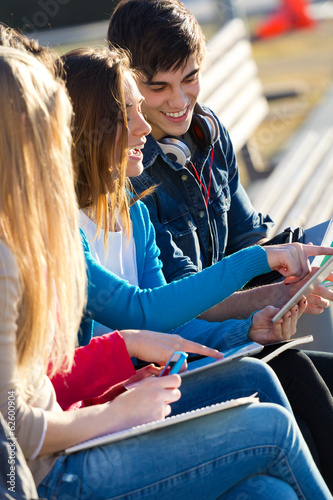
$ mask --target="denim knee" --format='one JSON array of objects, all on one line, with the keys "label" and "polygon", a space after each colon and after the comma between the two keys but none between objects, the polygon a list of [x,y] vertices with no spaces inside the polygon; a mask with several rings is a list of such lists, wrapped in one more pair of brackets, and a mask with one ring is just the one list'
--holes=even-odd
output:
[{"label": "denim knee", "polygon": [[221,498],[224,500],[253,500],[254,498],[257,500],[282,500],[297,500],[298,496],[292,487],[287,483],[277,478],[276,478],[262,474],[255,475],[242,481],[223,494]]}]

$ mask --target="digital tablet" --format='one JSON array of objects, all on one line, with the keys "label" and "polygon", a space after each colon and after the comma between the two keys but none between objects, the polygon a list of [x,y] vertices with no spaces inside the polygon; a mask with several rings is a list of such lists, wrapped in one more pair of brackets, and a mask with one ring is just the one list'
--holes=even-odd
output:
[{"label": "digital tablet", "polygon": [[275,322],[284,316],[285,313],[287,312],[296,304],[301,300],[302,296],[306,297],[312,293],[314,289],[322,283],[325,279],[333,270],[333,255],[328,258],[315,274],[312,275],[308,280],[288,302],[281,308],[277,314],[273,317],[272,322]]},{"label": "digital tablet", "polygon": [[210,368],[214,368],[220,364],[229,361],[245,356],[253,355],[258,353],[262,350],[264,346],[258,343],[254,342],[249,342],[244,345],[238,347],[232,348],[223,352],[224,356],[222,359],[218,359],[211,357],[203,357],[199,360],[191,361],[188,357],[188,367],[186,371],[179,373],[182,377],[186,376],[194,371],[203,370]]}]

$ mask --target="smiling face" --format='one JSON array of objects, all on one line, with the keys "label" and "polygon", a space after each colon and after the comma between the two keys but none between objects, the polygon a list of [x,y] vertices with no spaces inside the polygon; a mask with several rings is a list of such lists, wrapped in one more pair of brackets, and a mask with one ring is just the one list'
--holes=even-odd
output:
[{"label": "smiling face", "polygon": [[143,98],[139,91],[137,86],[133,78],[128,71],[124,76],[124,92],[126,107],[128,127],[128,160],[126,174],[129,177],[134,177],[140,175],[143,170],[143,166],[142,162],[143,158],[142,149],[146,141],[146,135],[150,134],[151,128],[142,115],[141,107],[143,102]]},{"label": "smiling face", "polygon": [[138,86],[141,93],[145,100],[142,105],[142,109],[148,121],[152,128],[152,135],[157,141],[165,136],[182,136],[188,129],[191,122],[194,107],[196,103],[200,89],[200,68],[195,56],[191,55],[185,66],[175,71],[157,72],[150,81],[143,77],[138,77]]}]

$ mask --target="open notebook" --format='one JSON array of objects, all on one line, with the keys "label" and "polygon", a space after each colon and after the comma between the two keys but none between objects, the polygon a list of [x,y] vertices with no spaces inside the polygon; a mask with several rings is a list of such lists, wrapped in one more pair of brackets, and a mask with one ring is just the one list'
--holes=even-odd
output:
[{"label": "open notebook", "polygon": [[254,393],[253,395],[246,397],[230,400],[195,410],[166,418],[165,420],[156,421],[138,426],[125,430],[106,435],[89,440],[68,448],[64,451],[67,455],[81,450],[114,442],[122,440],[153,431],[172,425],[191,419],[201,417],[201,416],[235,407],[260,401],[259,400]]}]

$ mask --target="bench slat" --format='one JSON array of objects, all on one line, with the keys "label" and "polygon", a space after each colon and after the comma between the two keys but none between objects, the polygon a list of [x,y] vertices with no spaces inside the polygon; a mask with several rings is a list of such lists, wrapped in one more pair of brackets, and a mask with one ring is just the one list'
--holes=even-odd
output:
[{"label": "bench slat", "polygon": [[243,63],[234,73],[231,73],[229,79],[218,86],[214,89],[209,97],[204,101],[207,106],[212,108],[217,115],[223,110],[231,109],[230,115],[234,114],[234,118],[227,123],[233,123],[237,120],[241,113],[240,107],[242,104],[246,107],[249,101],[247,100],[240,102],[240,94],[252,93],[250,86],[255,84],[257,89],[258,95],[262,96],[262,87],[260,83],[256,78],[256,66],[254,62],[250,60]]},{"label": "bench slat", "polygon": [[312,174],[323,159],[329,148],[330,134],[327,134],[318,140],[301,167],[294,169],[293,175],[288,176],[284,175],[285,179],[283,183],[285,187],[283,190],[281,185],[275,188],[279,195],[280,200],[276,204],[270,208],[269,212],[277,225],[283,219],[301,194],[304,188],[311,178]]},{"label": "bench slat", "polygon": [[[201,91],[199,97],[199,101],[213,109],[221,121],[227,128],[232,139],[235,153],[241,152],[243,155],[245,150],[249,150],[248,143],[256,129],[264,119],[268,112],[268,106],[258,74],[258,70],[252,55],[252,48],[248,36],[247,30],[243,20],[236,18],[224,25],[207,44],[207,58],[201,82]],[[262,162],[258,150],[255,155],[245,154],[245,163],[250,178],[256,177],[258,166],[262,168]],[[257,164],[252,160],[258,159]]]},{"label": "bench slat", "polygon": [[252,62],[255,68],[254,75],[257,73],[257,68],[252,58],[251,50],[247,41],[241,40],[240,42],[224,55],[208,70],[203,73],[201,85],[202,87],[199,100],[204,101],[218,88],[228,84],[229,79],[236,72],[240,71],[246,62]]},{"label": "bench slat", "polygon": [[[267,116],[268,108],[267,100],[261,97],[252,103],[252,105],[245,111],[243,113],[236,124],[235,124],[229,129],[228,129],[233,145],[235,151],[240,151],[242,147],[246,144],[249,138],[248,133],[249,130],[254,130],[262,123],[264,119]],[[258,160],[260,164],[261,160],[257,147],[251,156],[255,158],[256,155],[259,155]]]},{"label": "bench slat", "polygon": [[[325,132],[308,131],[303,134],[303,146],[294,148],[281,163],[277,165],[267,180],[263,181],[260,186],[260,194],[253,199],[253,194],[250,189],[250,197],[257,208],[264,213],[269,213],[276,224],[272,235],[289,226],[296,227],[300,225],[304,227],[310,227],[310,220],[315,220],[315,224],[333,216],[333,199],[332,195],[325,205],[323,201],[323,195],[333,178],[333,126]],[[315,219],[313,213],[315,209],[319,218]]]},{"label": "bench slat", "polygon": [[[332,191],[327,187],[333,184],[333,128],[330,134],[331,144],[326,152],[326,156],[321,163],[313,169],[312,173],[306,185],[280,225],[279,230],[283,224],[284,227],[291,226],[305,226],[309,227],[309,221],[313,213],[316,212],[317,218],[314,219],[316,224],[320,221],[331,218],[333,205],[332,196]],[[331,197],[326,200],[327,194]]]},{"label": "bench slat", "polygon": [[333,217],[333,198],[332,194],[333,174],[333,123],[332,119],[333,99],[333,84],[321,101],[312,111],[304,123],[289,141],[285,147],[285,151],[270,175],[267,179],[251,183],[247,190],[251,200],[255,207],[264,213],[269,213],[276,223],[271,236],[289,226],[301,225],[306,228]]},{"label": "bench slat", "polygon": [[237,18],[229,22],[224,26],[210,39],[207,45],[207,53],[206,57],[205,66],[206,70],[211,66],[226,52],[235,45],[238,40],[243,39],[248,39],[246,29],[244,23],[241,19]]},{"label": "bench slat", "polygon": [[[330,179],[329,183],[327,183],[325,191],[321,193],[320,203],[317,203],[314,209],[313,209],[305,227],[311,227],[319,223],[317,221],[324,221],[332,218],[333,216],[332,198],[333,186],[333,179]],[[331,168],[332,170],[333,166],[332,164]]]},{"label": "bench slat", "polygon": [[260,99],[261,93],[261,87],[260,82],[255,80],[250,82],[249,82],[247,86],[240,89],[238,93],[238,97],[236,101],[231,103],[222,110],[219,109],[219,104],[220,103],[216,102],[215,108],[217,108],[217,115],[221,117],[222,121],[228,129],[232,127],[242,116],[244,112],[251,107],[256,102]]},{"label": "bench slat", "polygon": [[259,181],[249,186],[248,191],[250,197],[255,206],[260,207],[260,211],[267,214],[273,207],[281,202],[281,194],[286,195],[287,190],[293,175],[301,170],[302,166],[306,161],[311,152],[316,145],[317,137],[315,133],[310,131],[307,135],[306,139],[302,148],[295,148],[288,152],[286,156],[274,169],[268,178],[263,181]]},{"label": "bench slat", "polygon": [[244,157],[244,163],[248,171],[248,175],[250,179],[257,177],[257,173],[263,164],[258,149],[254,154],[248,155],[249,150],[254,146],[249,146],[249,142],[254,132],[268,114],[268,104],[263,92],[263,88],[258,76],[258,69],[252,55],[252,48],[248,36],[247,30],[243,20],[236,18],[224,25],[207,44],[207,59],[201,82],[201,91],[198,99],[213,110],[227,129],[230,135],[235,153],[241,153]]}]

